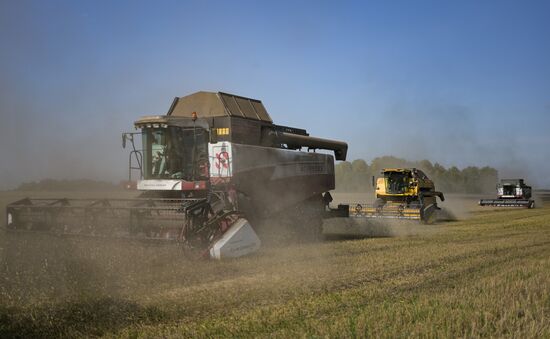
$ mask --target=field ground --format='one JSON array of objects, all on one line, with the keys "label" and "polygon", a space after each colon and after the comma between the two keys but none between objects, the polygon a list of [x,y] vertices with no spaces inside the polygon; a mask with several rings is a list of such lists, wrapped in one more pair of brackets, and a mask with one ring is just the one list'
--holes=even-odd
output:
[{"label": "field ground", "polygon": [[[475,197],[456,196],[445,204],[460,220],[431,226],[405,236],[330,241],[318,244],[293,244],[264,248],[256,255],[235,260],[191,262],[185,259],[177,247],[108,240],[63,238],[0,232],[0,337],[106,336],[111,337],[358,337],[550,337],[550,206],[533,209],[481,209],[475,207]],[[4,205],[26,193],[5,192],[0,194],[1,217],[4,221]],[[358,199],[350,195],[336,195],[336,199]]]}]

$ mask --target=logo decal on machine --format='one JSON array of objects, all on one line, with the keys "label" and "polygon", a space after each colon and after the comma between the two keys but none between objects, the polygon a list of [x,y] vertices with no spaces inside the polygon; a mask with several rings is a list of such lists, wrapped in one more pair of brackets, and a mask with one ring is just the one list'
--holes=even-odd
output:
[{"label": "logo decal on machine", "polygon": [[209,155],[211,160],[210,171],[210,177],[232,177],[232,154],[231,143],[227,142],[219,142],[215,144],[209,144]]},{"label": "logo decal on machine", "polygon": [[229,168],[229,155],[227,151],[221,151],[220,153],[216,153],[216,158],[215,165],[218,170],[224,169],[225,170]]}]

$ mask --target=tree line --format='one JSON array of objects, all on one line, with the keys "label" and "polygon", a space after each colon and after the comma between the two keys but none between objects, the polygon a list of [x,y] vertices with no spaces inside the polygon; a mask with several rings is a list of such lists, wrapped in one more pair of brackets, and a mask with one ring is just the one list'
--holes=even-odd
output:
[{"label": "tree line", "polygon": [[364,159],[355,160],[351,162],[346,161],[338,163],[335,167],[336,177],[336,191],[345,192],[369,192],[373,191],[372,182],[372,176],[380,177],[382,169],[387,168],[417,168],[425,172],[428,177],[434,181],[436,190],[444,192],[463,193],[494,193],[496,184],[498,179],[498,171],[494,168],[486,166],[480,168],[475,166],[471,166],[461,169],[454,166],[447,168],[437,163],[433,164],[429,160],[411,161],[391,156],[384,156],[373,159],[369,165]]}]

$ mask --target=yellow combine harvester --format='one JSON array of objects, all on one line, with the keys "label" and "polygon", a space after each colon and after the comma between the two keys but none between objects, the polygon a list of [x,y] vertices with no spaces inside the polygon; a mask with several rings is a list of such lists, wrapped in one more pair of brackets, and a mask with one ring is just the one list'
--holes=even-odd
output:
[{"label": "yellow combine harvester", "polygon": [[359,218],[380,218],[401,219],[418,220],[427,223],[433,222],[435,218],[435,211],[439,209],[437,205],[436,196],[444,201],[443,193],[435,191],[434,183],[421,170],[414,168],[405,169],[399,168],[391,168],[382,170],[383,177],[378,178],[375,183],[375,179],[373,176],[373,186],[375,187],[376,199],[373,204],[349,204],[349,216]]}]

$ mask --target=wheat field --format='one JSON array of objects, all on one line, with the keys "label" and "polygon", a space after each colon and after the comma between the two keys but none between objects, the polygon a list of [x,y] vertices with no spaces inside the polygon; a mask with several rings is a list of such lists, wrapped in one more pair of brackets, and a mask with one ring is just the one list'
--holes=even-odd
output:
[{"label": "wheat field", "polygon": [[[461,337],[550,337],[550,206],[533,209],[476,209],[474,197],[460,196],[446,204],[460,206],[457,221],[445,222],[398,236],[343,239],[307,244],[294,243],[264,247],[254,256],[224,261],[188,261],[176,246],[158,245],[116,240],[82,239],[0,232],[0,337],[175,337],[388,337],[456,338]],[[0,195],[3,221],[4,204],[28,193],[5,192]],[[340,195],[338,199],[357,199],[353,196]]]}]

